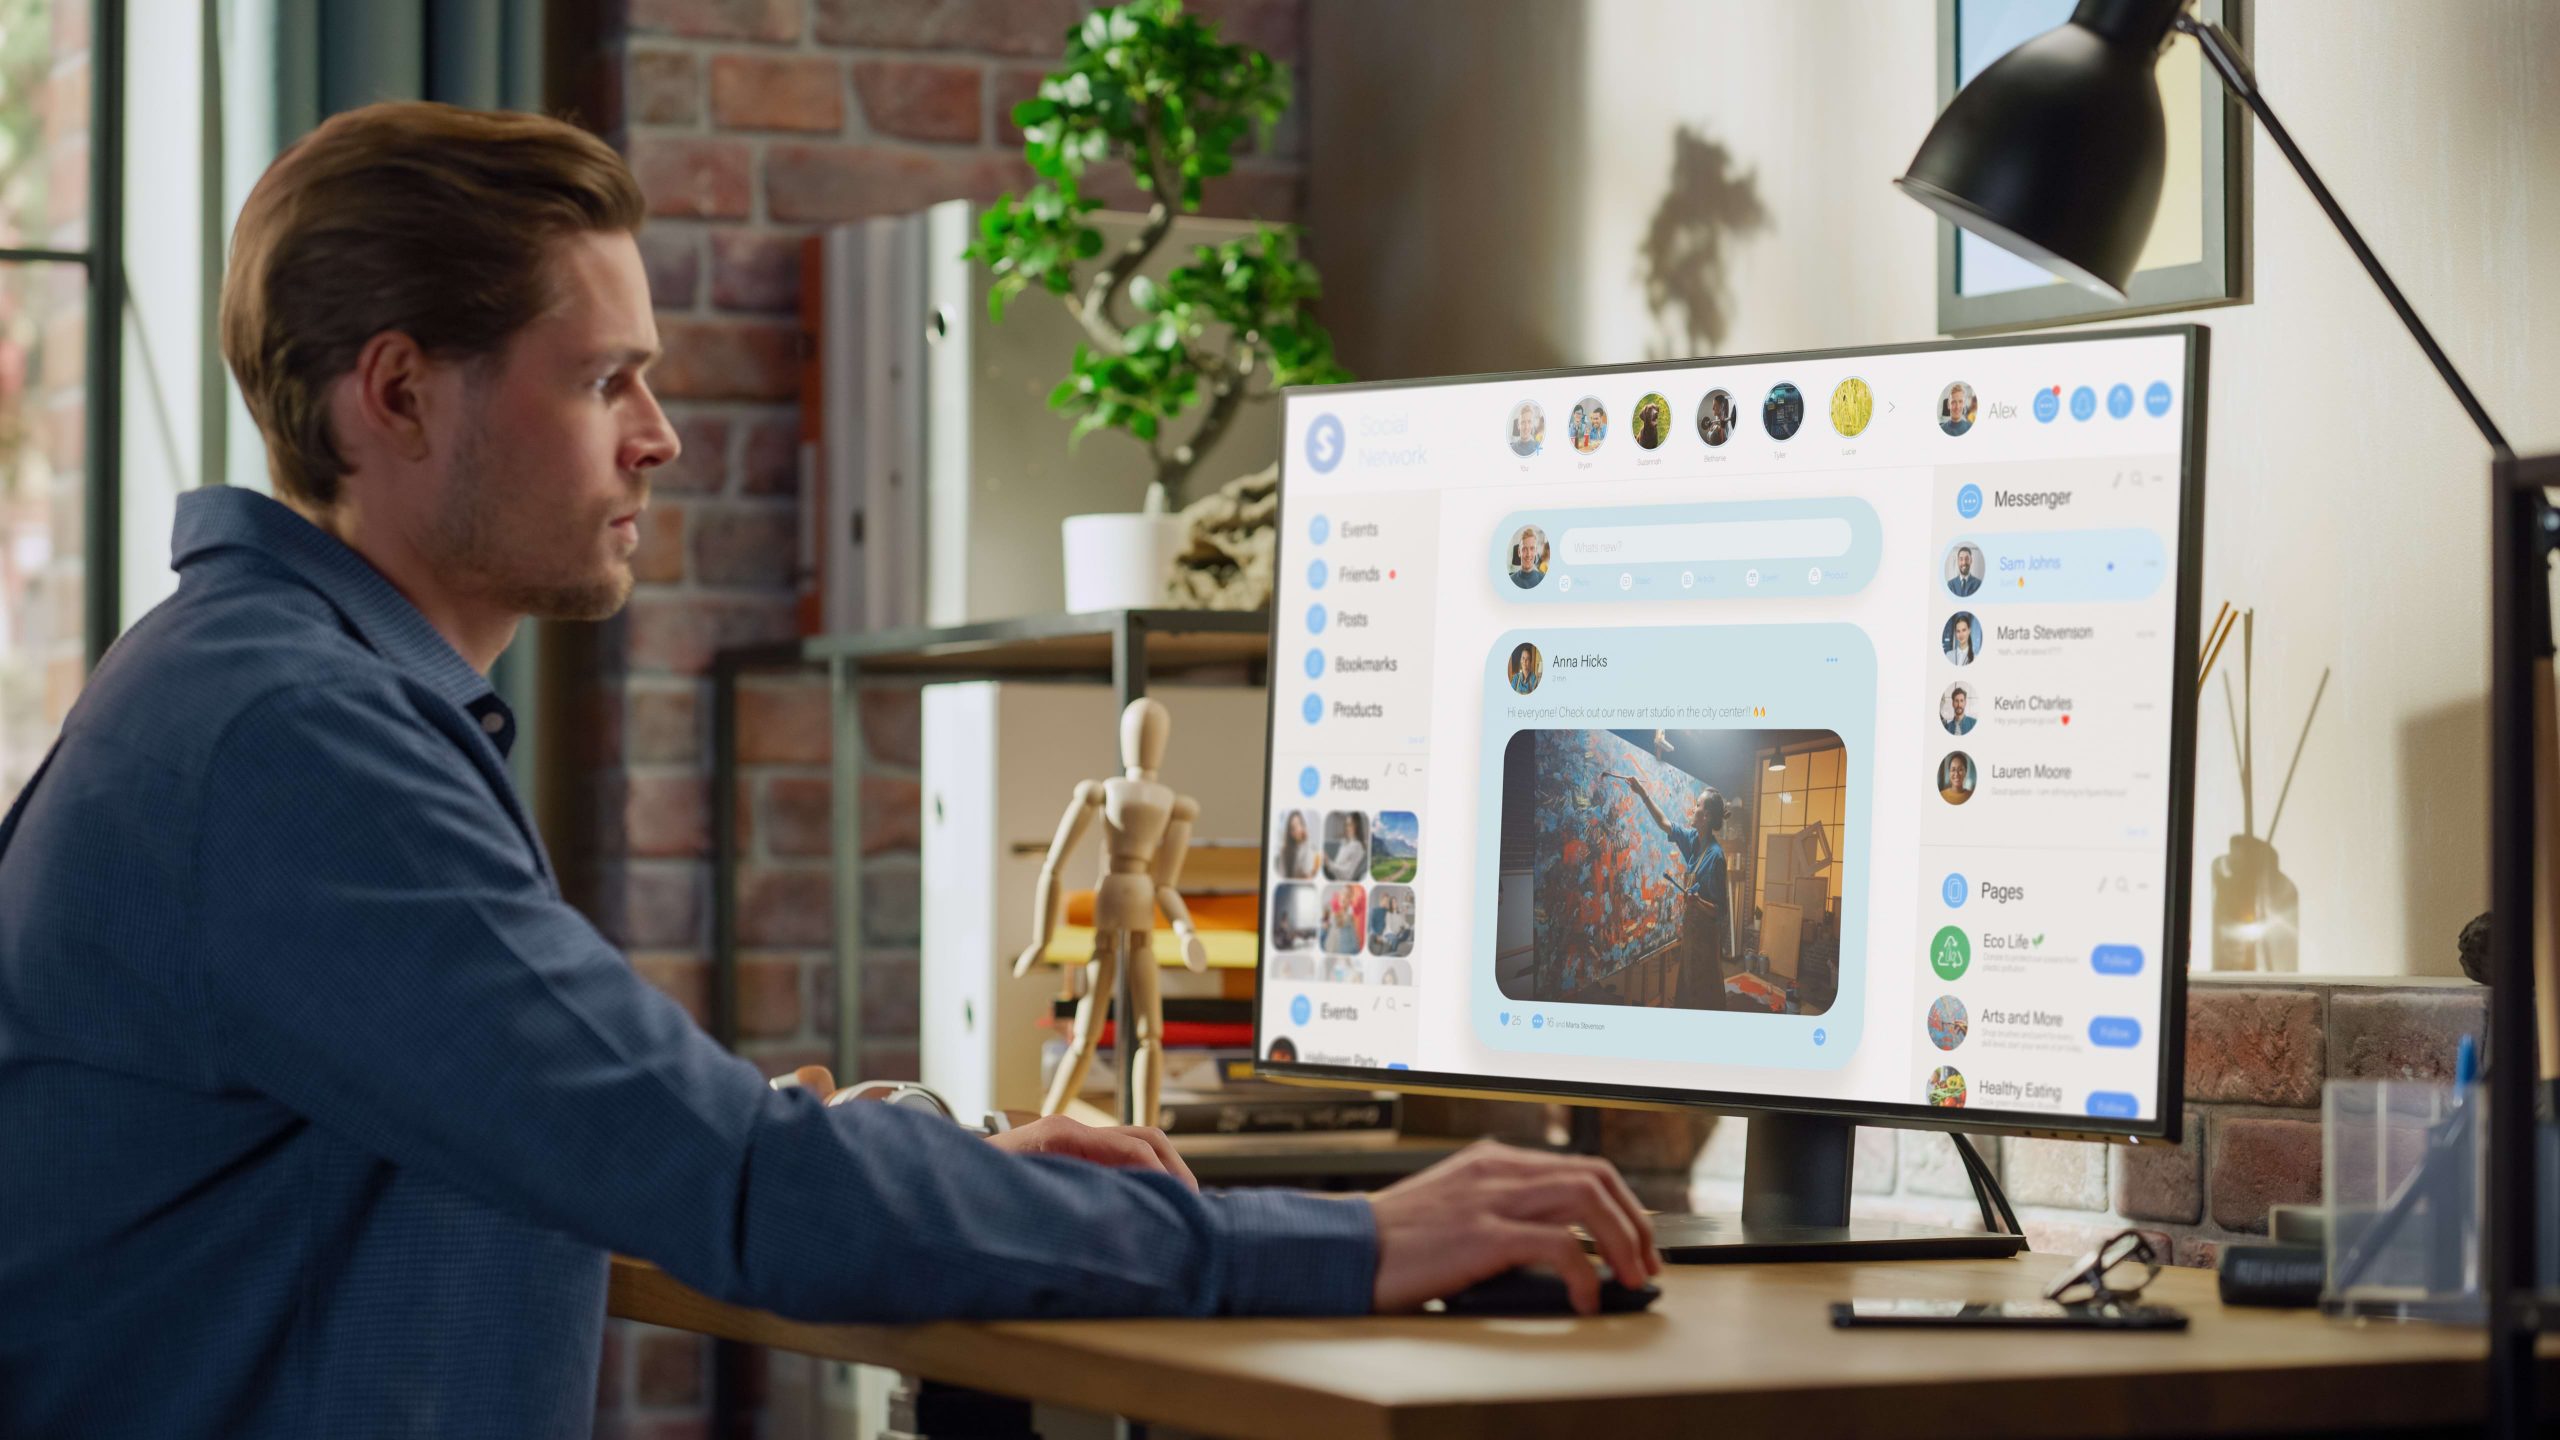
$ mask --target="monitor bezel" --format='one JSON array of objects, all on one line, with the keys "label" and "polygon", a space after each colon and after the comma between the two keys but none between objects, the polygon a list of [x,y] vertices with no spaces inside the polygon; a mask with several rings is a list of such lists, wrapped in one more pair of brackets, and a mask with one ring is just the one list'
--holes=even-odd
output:
[{"label": "monitor bezel", "polygon": [[[2112,1124],[2090,1116],[1644,1086],[1583,1084],[1429,1071],[1304,1064],[1272,1065],[1266,1058],[1262,988],[1267,960],[1267,926],[1256,925],[1253,1073],[1283,1083],[1492,1099],[1579,1103],[1601,1107],[1694,1110],[1733,1115],[1813,1115],[1908,1128],[2115,1142],[2182,1140],[2186,989],[2191,934],[2192,817],[2203,540],[2203,483],[2209,327],[2185,323],[2039,335],[1982,337],[1899,344],[1285,388],[1283,402],[1302,397],[1807,362],[2167,337],[2185,340],[2178,553],[2173,649],[2170,763],[2164,903],[2166,909],[2155,1116]],[[1266,684],[1263,784],[1257,870],[1266,895],[1275,798],[1272,756],[1277,724],[1277,687]],[[1294,451],[1284,421],[1280,481],[1275,492],[1274,577],[1287,572],[1289,486]],[[1270,609],[1269,653],[1280,652],[1277,596]]]}]

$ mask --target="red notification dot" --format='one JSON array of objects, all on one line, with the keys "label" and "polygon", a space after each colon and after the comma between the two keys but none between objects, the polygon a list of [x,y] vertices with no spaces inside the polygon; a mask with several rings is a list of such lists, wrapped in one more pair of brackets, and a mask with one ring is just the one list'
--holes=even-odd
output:
[{"label": "red notification dot", "polygon": [[1389,572],[1388,578],[1392,580],[1396,578],[1396,571],[1392,569]]},{"label": "red notification dot", "polygon": [[2061,387],[2057,384],[2051,387],[2051,391],[2055,396],[2059,397],[2061,393]]},{"label": "red notification dot", "polygon": [[2070,723],[2070,716],[2066,714],[2060,717],[2061,723],[2066,726]]}]

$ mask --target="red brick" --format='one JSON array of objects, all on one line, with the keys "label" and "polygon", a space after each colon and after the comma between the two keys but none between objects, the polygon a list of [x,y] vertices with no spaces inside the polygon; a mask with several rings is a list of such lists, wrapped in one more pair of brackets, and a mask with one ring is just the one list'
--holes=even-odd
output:
[{"label": "red brick", "polygon": [[869,757],[874,761],[911,768],[920,768],[921,722],[919,692],[911,689],[871,689],[860,692],[859,713]]},{"label": "red brick", "polygon": [[741,219],[749,214],[752,196],[750,147],[739,141],[642,136],[630,142],[631,162],[652,216]]},{"label": "red brick", "polygon": [[865,857],[919,850],[923,792],[916,781],[900,776],[866,773],[863,777],[862,849]]},{"label": "red brick", "polygon": [[693,574],[703,585],[789,590],[796,588],[799,547],[799,519],[793,509],[767,506],[754,509],[724,507],[699,511],[693,519]]},{"label": "red brick", "polygon": [[698,696],[690,686],[681,690],[633,689],[624,697],[622,760],[635,763],[700,763],[703,755],[704,731]]},{"label": "red brick", "polygon": [[738,1018],[741,1037],[782,1038],[800,1033],[803,1014],[804,969],[799,959],[741,958],[738,968]]},{"label": "red brick", "polygon": [[828,690],[821,682],[799,681],[742,685],[738,691],[739,760],[747,764],[780,763],[825,764],[831,755],[832,723]]},{"label": "red brick", "polygon": [[877,135],[914,140],[974,143],[980,138],[983,101],[981,69],[975,65],[866,59],[853,64],[853,81],[868,128]]},{"label": "red brick", "polygon": [[703,889],[699,867],[661,862],[610,862],[599,867],[599,928],[616,943],[630,950],[679,948],[700,945],[703,938]]},{"label": "red brick", "polygon": [[[757,808],[756,824],[770,854],[791,857],[822,857],[831,854],[832,783],[824,777],[776,776],[766,782],[763,804]],[[869,793],[868,776],[864,788]],[[865,819],[871,818],[866,806]],[[914,848],[912,840],[905,848]]]},{"label": "red brick", "polygon": [[773,130],[827,133],[842,131],[844,119],[843,79],[840,64],[832,58],[723,55],[713,58],[710,71],[711,114],[717,127],[733,130]]},{"label": "red brick", "polygon": [[1204,21],[1214,23],[1221,41],[1252,48],[1284,64],[1295,64],[1303,52],[1306,20],[1305,0],[1187,0],[1185,9]]},{"label": "red brick", "polygon": [[653,505],[639,520],[639,542],[631,557],[632,574],[639,583],[677,583],[684,579],[685,532],[685,510],[683,506],[662,501]]},{"label": "red brick", "polygon": [[1036,66],[1007,66],[992,69],[989,77],[997,139],[1009,145],[1018,146],[1025,142],[1024,133],[1011,116],[1018,105],[1036,97],[1047,72]]},{"label": "red brick", "polygon": [[800,301],[801,235],[740,229],[720,229],[711,235],[712,278],[711,289],[713,304],[721,309],[790,314],[796,311]]},{"label": "red brick", "polygon": [[638,240],[653,307],[662,310],[690,308],[700,291],[700,237],[696,228],[671,222],[646,227]]},{"label": "red brick", "polygon": [[2220,1242],[2188,1235],[2174,1236],[2172,1263],[2181,1267],[2211,1269],[2218,1269]]},{"label": "red brick", "polygon": [[2189,991],[2185,1089],[2188,1099],[2307,1107],[2317,1104],[2323,1071],[2323,1048],[2318,995],[2307,991],[2232,989],[2199,985]]},{"label": "red brick", "polygon": [[695,675],[707,673],[714,652],[722,648],[786,639],[796,634],[796,618],[791,598],[707,596],[646,590],[637,593],[616,623],[623,633],[623,663],[629,672]]},{"label": "red brick", "polygon": [[711,992],[711,966],[702,956],[685,952],[640,952],[630,956],[634,969],[653,986],[682,1006],[698,1026],[708,1029]]},{"label": "red brick", "polygon": [[630,0],[629,22],[636,31],[667,33],[688,38],[790,41],[802,35],[805,15],[804,0]]},{"label": "red brick", "polygon": [[799,333],[787,322],[661,317],[659,324],[665,355],[652,374],[658,394],[674,399],[778,401],[796,399],[799,382]]},{"label": "red brick", "polygon": [[725,415],[680,412],[672,416],[682,450],[677,460],[650,473],[653,490],[717,495],[726,488],[728,473],[728,451],[731,422]]},{"label": "red brick", "polygon": [[866,1034],[864,1045],[865,1058],[862,1067],[864,1079],[915,1080],[920,1078],[918,1047],[912,1042],[884,1039],[875,1041]]},{"label": "red brick", "polygon": [[740,492],[750,495],[797,496],[799,491],[800,449],[799,420],[796,413],[787,412],[756,417],[747,423],[740,469]]},{"label": "red brick", "polygon": [[2130,1218],[2188,1224],[2196,1223],[2201,1213],[2204,1140],[2202,1116],[2190,1109],[2184,1116],[2182,1144],[2174,1147],[2148,1142],[2135,1146],[2114,1147],[2113,1203],[2117,1212]]},{"label": "red brick", "polygon": [[641,1332],[636,1349],[636,1378],[639,1404],[650,1408],[700,1404],[704,1398],[707,1340],[699,1335],[653,1330]]},{"label": "red brick", "polygon": [[640,50],[632,52],[625,67],[626,117],[631,122],[647,124],[692,125],[698,123],[701,114],[699,65],[693,55],[680,51]]},{"label": "red brick", "polygon": [[817,0],[816,33],[821,42],[891,49],[934,49],[987,51],[1011,55],[1045,56],[1062,53],[1066,33],[1083,19],[1084,7],[1075,0]]},{"label": "red brick", "polygon": [[861,894],[862,930],[866,944],[912,948],[920,937],[920,880],[915,870],[872,866],[865,872]]},{"label": "red brick", "polygon": [[954,197],[984,201],[1028,185],[1030,172],[1019,158],[998,153],[939,152],[854,145],[775,143],[768,148],[764,167],[768,210],[773,220],[786,223],[830,223],[909,213]]},{"label": "red brick", "polygon": [[741,874],[738,931],[743,944],[769,947],[816,946],[828,944],[833,935],[832,888],[829,872],[823,867],[796,866],[791,868],[746,866]]},{"label": "red brick", "polygon": [[2211,1216],[2222,1229],[2256,1234],[2264,1232],[2270,1205],[2315,1202],[2320,1199],[2323,1164],[2320,1125],[2307,1120],[2242,1117],[2216,1120],[2209,1184]]},{"label": "red brick", "polygon": [[2364,991],[2342,986],[2331,993],[2328,1052],[2331,1077],[2359,1079],[2411,1079],[2450,1083],[2460,1036],[2467,1035],[2485,1041],[2486,988],[2474,987],[2451,991]]},{"label": "red brick", "polygon": [[[804,1066],[817,1065],[834,1071],[835,1061],[831,1043],[814,1043],[794,1037],[786,1040],[742,1040],[736,1052],[750,1062],[759,1073],[769,1077],[793,1073]],[[866,1057],[861,1066],[861,1078],[883,1078],[912,1079],[913,1075],[881,1076]],[[856,1076],[845,1072],[834,1072],[839,1086],[856,1083]]]},{"label": "red brick", "polygon": [[[861,972],[863,1034],[867,1037],[911,1040],[917,1035],[920,975],[917,957],[913,953],[866,951]],[[833,1033],[836,986],[829,975],[819,986],[824,998],[818,1007],[825,1029],[820,1033]]]},{"label": "red brick", "polygon": [[632,775],[624,780],[623,822],[629,854],[640,857],[699,858],[709,854],[709,818],[708,787],[699,776]]}]

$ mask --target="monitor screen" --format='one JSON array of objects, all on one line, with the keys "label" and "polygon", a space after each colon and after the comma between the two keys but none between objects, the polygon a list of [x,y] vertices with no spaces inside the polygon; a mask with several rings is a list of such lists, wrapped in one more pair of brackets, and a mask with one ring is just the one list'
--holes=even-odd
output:
[{"label": "monitor screen", "polygon": [[1819,1112],[2034,1131],[2155,1135],[2174,1129],[2185,950],[2204,331],[2187,326],[2051,339],[1993,341],[1290,391],[1272,641],[1258,1052],[1273,1073],[1383,1085]]}]

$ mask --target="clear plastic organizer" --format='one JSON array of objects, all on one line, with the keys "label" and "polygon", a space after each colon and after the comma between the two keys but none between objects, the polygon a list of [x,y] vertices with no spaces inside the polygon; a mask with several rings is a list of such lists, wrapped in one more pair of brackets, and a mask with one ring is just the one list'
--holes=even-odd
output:
[{"label": "clear plastic organizer", "polygon": [[2485,1171],[2486,1087],[2386,1080],[2328,1082],[2323,1093],[2323,1169],[2326,1263],[2322,1309],[2341,1316],[2479,1323],[2486,1317],[2480,1262]]}]

